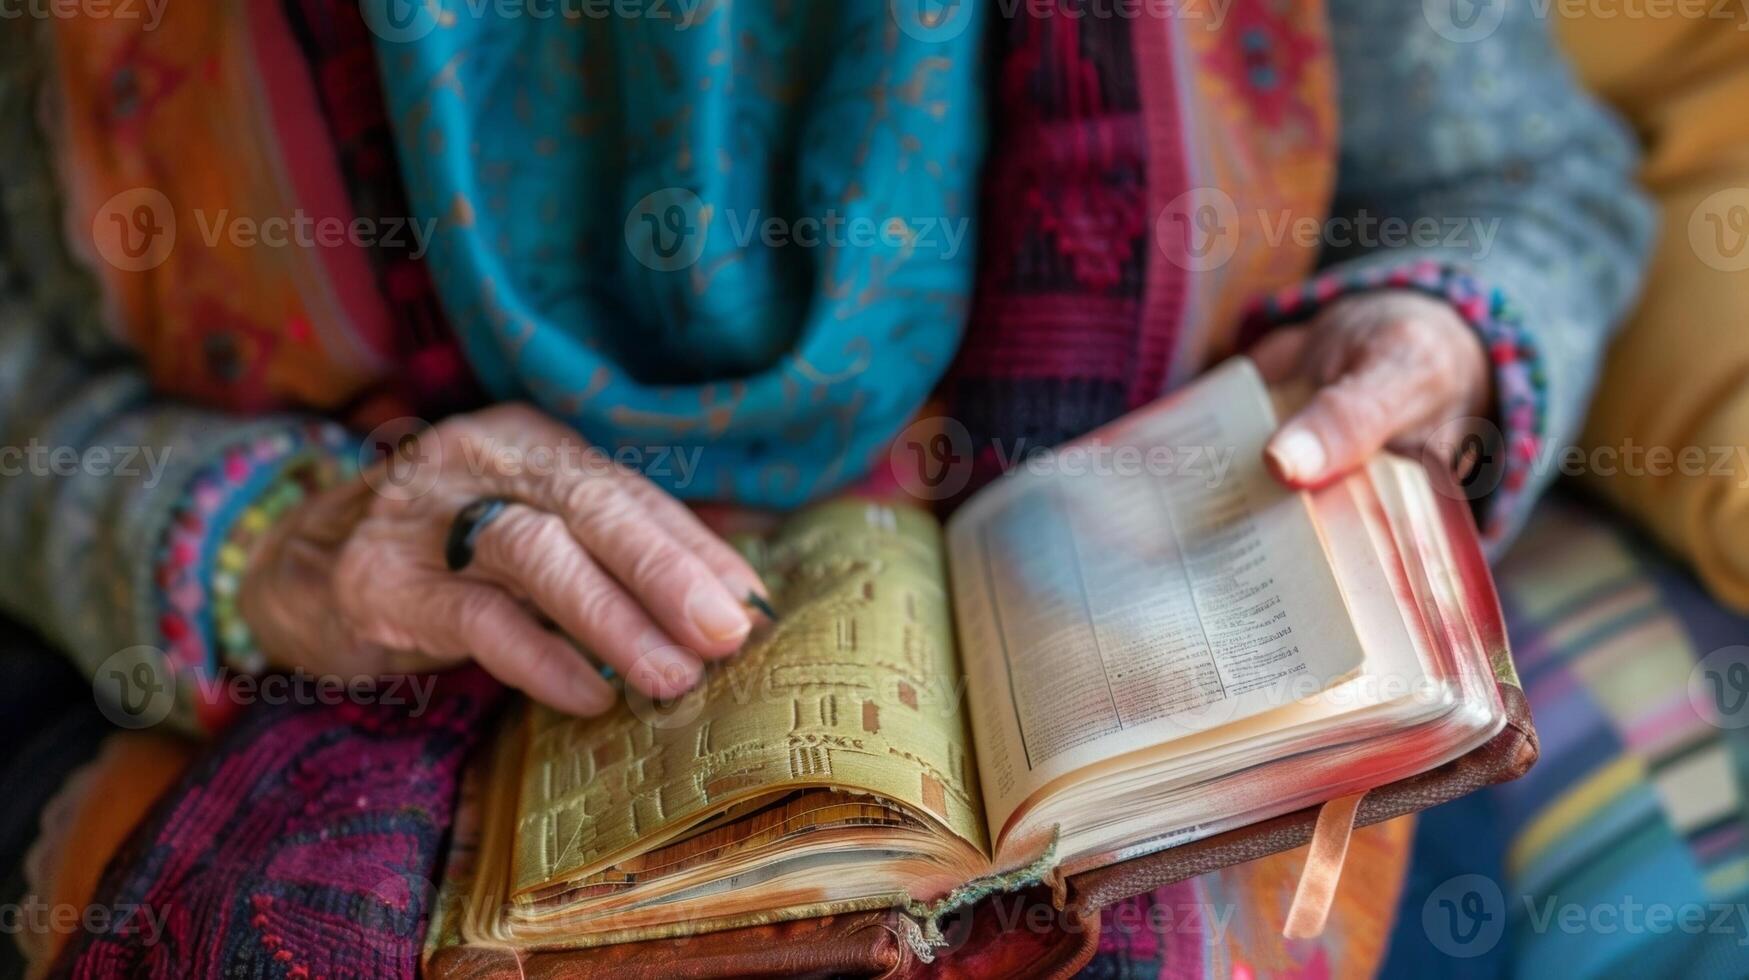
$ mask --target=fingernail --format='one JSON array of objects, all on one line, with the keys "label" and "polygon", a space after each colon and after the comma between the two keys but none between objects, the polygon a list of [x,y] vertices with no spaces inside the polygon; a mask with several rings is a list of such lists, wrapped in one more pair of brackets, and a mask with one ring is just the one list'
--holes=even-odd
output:
[{"label": "fingernail", "polygon": [[714,588],[700,585],[690,592],[685,603],[685,614],[707,637],[715,641],[729,641],[742,639],[751,630],[751,620],[743,607],[721,588]]},{"label": "fingernail", "polygon": [[1323,473],[1327,460],[1326,450],[1317,436],[1302,428],[1289,428],[1271,442],[1266,452],[1280,475],[1295,483],[1309,483],[1314,481]]},{"label": "fingernail", "polygon": [[756,592],[748,591],[744,603],[758,612],[771,622],[775,623],[779,617],[775,609],[768,600]]}]

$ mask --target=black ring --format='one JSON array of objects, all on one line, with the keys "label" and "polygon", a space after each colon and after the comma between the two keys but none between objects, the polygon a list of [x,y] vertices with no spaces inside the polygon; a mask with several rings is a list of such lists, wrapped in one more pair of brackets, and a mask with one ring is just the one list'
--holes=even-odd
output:
[{"label": "black ring", "polygon": [[498,497],[485,497],[472,502],[459,511],[450,526],[445,549],[445,560],[450,571],[460,571],[468,566],[474,558],[475,544],[481,531],[500,515],[511,501]]}]

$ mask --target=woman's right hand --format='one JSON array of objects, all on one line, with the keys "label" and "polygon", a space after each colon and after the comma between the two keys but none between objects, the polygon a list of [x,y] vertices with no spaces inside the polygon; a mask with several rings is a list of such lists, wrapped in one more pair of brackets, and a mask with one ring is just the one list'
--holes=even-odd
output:
[{"label": "woman's right hand", "polygon": [[[765,589],[748,563],[682,504],[639,474],[614,465],[576,432],[533,408],[512,403],[449,419],[421,434],[413,458],[436,471],[395,487],[375,468],[346,485],[308,499],[275,523],[251,556],[238,609],[263,652],[274,666],[345,678],[443,669],[471,658],[500,680],[555,708],[575,715],[596,715],[612,705],[615,691],[580,650],[622,675],[628,685],[654,698],[675,698],[699,682],[706,662],[738,651],[754,624],[744,599]],[[458,511],[483,496],[515,501],[477,535],[474,559],[462,571],[448,570],[445,542]]]}]

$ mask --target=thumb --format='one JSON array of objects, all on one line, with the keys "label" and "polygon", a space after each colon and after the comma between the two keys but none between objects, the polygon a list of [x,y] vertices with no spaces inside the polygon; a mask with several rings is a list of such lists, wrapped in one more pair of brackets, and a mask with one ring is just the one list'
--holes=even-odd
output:
[{"label": "thumb", "polygon": [[1272,437],[1265,449],[1265,462],[1280,481],[1295,489],[1322,486],[1361,466],[1391,440],[1398,431],[1419,421],[1426,413],[1430,387],[1399,359],[1375,351],[1366,355],[1348,371],[1323,388]]}]

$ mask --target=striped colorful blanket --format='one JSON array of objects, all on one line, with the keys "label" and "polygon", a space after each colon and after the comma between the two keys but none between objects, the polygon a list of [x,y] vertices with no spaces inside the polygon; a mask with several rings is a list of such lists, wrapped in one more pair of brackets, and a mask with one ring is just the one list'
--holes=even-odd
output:
[{"label": "striped colorful blanket", "polygon": [[1541,739],[1542,758],[1528,776],[1427,815],[1416,845],[1416,872],[1406,888],[1387,975],[1462,976],[1634,976],[1739,977],[1749,973],[1749,795],[1749,620],[1719,607],[1689,573],[1604,511],[1575,500],[1546,501],[1497,573],[1519,669]]}]

